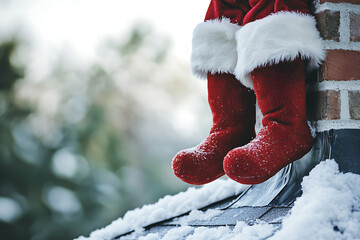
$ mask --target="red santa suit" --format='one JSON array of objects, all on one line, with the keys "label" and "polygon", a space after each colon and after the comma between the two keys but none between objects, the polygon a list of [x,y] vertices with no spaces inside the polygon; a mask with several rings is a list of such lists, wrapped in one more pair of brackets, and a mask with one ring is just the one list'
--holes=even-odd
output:
[{"label": "red santa suit", "polygon": [[[244,184],[255,184],[263,182],[275,174],[283,167],[300,158],[311,149],[313,142],[306,119],[305,96],[305,72],[318,68],[325,56],[320,36],[316,28],[316,22],[309,10],[310,1],[304,0],[212,0],[205,17],[205,21],[194,28],[191,64],[193,73],[199,77],[208,79],[209,104],[213,115],[213,125],[208,137],[196,147],[179,152],[173,160],[173,171],[183,181],[193,184],[202,184],[212,181],[225,173],[234,180]],[[254,93],[248,89],[254,90],[259,107],[263,114],[263,127],[257,136],[254,135]]]}]

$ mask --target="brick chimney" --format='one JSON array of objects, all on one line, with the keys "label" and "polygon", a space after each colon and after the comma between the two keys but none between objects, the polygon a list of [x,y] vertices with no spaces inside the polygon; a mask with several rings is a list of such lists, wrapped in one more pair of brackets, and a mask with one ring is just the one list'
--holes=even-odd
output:
[{"label": "brick chimney", "polygon": [[334,158],[339,163],[340,169],[345,172],[354,172],[360,174],[360,0],[315,0],[314,3],[315,8],[314,12],[318,22],[318,26],[321,35],[324,40],[324,45],[327,51],[326,59],[321,69],[315,74],[308,87],[308,107],[309,117],[316,128],[318,145],[325,145],[318,141],[327,141],[329,146],[329,156],[326,157]]},{"label": "brick chimney", "polygon": [[324,41],[324,45],[327,50],[327,57],[319,73],[317,86],[312,89],[318,91],[317,100],[316,113],[314,117],[317,122],[317,131],[321,132],[325,130],[350,128],[360,129],[360,0],[317,0],[316,5],[316,15],[319,30]]}]

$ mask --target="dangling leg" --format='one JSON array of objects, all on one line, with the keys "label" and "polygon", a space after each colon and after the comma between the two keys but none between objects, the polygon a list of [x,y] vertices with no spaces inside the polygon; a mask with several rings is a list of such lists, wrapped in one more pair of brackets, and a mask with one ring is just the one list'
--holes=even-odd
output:
[{"label": "dangling leg", "polygon": [[257,184],[262,182],[273,176],[286,165],[300,158],[310,150],[313,144],[313,139],[308,125],[306,119],[306,106],[305,69],[303,60],[298,59],[291,62],[284,62],[271,66],[256,68],[251,74],[257,101],[261,111],[264,117],[262,122],[263,126],[256,138],[246,145],[235,149],[229,152],[224,160],[224,169],[226,174],[235,181],[245,184]]},{"label": "dangling leg", "polygon": [[253,92],[246,88],[231,74],[208,74],[208,100],[213,117],[213,125],[209,135],[204,141],[194,148],[184,150],[180,152],[174,157],[172,165],[175,175],[185,182],[192,184],[204,184],[213,181],[224,174],[223,165],[223,160],[226,154],[232,149],[246,144],[254,138],[255,134],[254,130],[255,118],[255,97]]}]

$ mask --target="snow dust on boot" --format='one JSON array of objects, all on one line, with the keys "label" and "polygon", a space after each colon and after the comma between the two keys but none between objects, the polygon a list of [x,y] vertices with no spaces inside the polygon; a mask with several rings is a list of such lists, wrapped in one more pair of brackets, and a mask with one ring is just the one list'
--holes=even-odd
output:
[{"label": "snow dust on boot", "polygon": [[172,165],[175,175],[185,182],[198,185],[210,182],[224,175],[223,164],[223,160],[225,156],[231,149],[244,145],[251,141],[255,136],[254,126],[255,122],[255,96],[253,92],[241,85],[239,81],[231,74],[208,74],[208,100],[213,117],[213,124],[209,136],[196,147],[184,150],[178,153],[173,160]]},{"label": "snow dust on boot", "polygon": [[284,62],[271,66],[257,68],[252,72],[252,76],[254,88],[259,107],[264,116],[262,121],[263,127],[255,139],[245,146],[230,151],[224,159],[224,168],[227,175],[235,181],[245,184],[257,184],[263,182],[273,176],[284,167],[290,163],[301,158],[310,150],[313,144],[313,139],[306,118],[306,103],[305,68],[304,63],[300,58],[295,61],[289,62]]},{"label": "snow dust on boot", "polygon": [[264,116],[263,121],[263,126],[256,138],[246,145],[230,151],[224,159],[224,171],[231,179],[244,184],[257,184],[265,181],[274,175],[286,165],[300,158],[312,148],[313,140],[306,119],[305,99],[306,101],[305,76],[306,70],[311,71],[319,67],[325,58],[325,53],[320,35],[316,27],[316,19],[311,14],[306,0],[283,1],[279,0],[256,0],[250,2],[251,10],[244,15],[242,27],[236,32],[237,52],[237,62],[234,72],[235,76],[243,85],[255,90],[255,94],[260,108]]}]

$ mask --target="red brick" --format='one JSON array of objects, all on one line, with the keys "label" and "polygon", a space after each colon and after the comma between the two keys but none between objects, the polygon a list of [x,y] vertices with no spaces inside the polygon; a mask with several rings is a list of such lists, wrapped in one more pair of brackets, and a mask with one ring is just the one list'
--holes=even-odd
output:
[{"label": "red brick", "polygon": [[337,3],[349,3],[356,4],[360,4],[360,0],[320,0],[320,2],[321,4],[326,2]]},{"label": "red brick", "polygon": [[315,92],[309,92],[307,95],[307,104],[308,118],[312,120],[333,120],[340,119],[340,91],[330,90]]},{"label": "red brick", "polygon": [[328,50],[327,55],[325,61],[321,70],[322,74],[320,81],[327,80],[339,81],[356,80],[360,80],[360,51],[342,50]]},{"label": "red brick", "polygon": [[334,12],[327,10],[316,14],[316,16],[317,22],[321,37],[326,40],[333,40],[339,42],[340,40],[339,25],[340,27],[340,12]]},{"label": "red brick", "polygon": [[350,41],[357,42],[359,42],[360,40],[360,14],[358,13],[351,13],[350,16]]},{"label": "red brick", "polygon": [[360,91],[349,91],[349,107],[350,115],[351,119],[360,120]]}]

